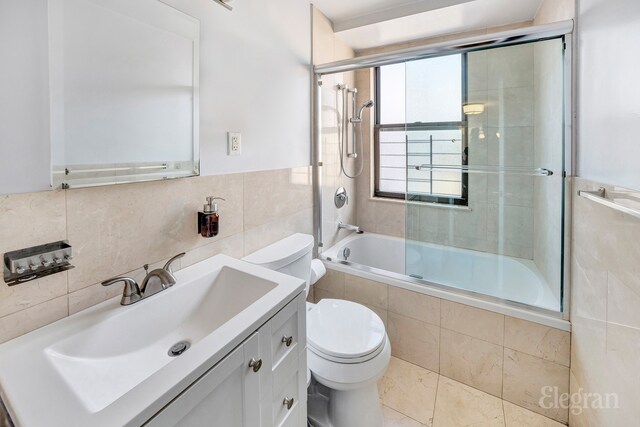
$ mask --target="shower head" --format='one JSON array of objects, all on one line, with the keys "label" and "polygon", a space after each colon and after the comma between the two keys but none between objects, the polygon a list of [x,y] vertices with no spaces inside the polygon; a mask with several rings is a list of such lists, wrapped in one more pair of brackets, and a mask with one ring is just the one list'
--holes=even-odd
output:
[{"label": "shower head", "polygon": [[358,120],[361,120],[362,118],[362,114],[364,110],[365,109],[372,108],[374,105],[375,104],[373,100],[369,100],[363,104],[360,109],[357,116]]}]

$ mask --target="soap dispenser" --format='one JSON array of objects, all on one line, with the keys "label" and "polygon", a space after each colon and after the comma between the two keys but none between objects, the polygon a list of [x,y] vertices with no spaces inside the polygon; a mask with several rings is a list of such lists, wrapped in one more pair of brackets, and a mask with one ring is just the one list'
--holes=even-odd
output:
[{"label": "soap dispenser", "polygon": [[202,237],[209,238],[216,236],[219,231],[219,223],[218,204],[213,201],[218,200],[226,200],[223,198],[210,196],[206,198],[207,203],[203,206],[203,212],[198,212],[198,232]]}]

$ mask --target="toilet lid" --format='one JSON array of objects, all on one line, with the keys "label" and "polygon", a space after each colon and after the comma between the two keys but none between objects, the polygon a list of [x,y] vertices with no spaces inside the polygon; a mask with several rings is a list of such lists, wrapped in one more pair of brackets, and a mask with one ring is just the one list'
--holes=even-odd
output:
[{"label": "toilet lid", "polygon": [[308,328],[307,336],[309,345],[320,352],[329,356],[346,359],[358,358],[374,352],[383,345],[386,335],[384,324],[377,314],[365,306],[345,300],[323,299],[307,315]]}]

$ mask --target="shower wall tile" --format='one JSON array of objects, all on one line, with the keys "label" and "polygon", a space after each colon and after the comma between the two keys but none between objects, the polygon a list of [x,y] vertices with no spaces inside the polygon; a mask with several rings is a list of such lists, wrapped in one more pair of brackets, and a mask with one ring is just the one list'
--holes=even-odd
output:
[{"label": "shower wall tile", "polygon": [[[313,212],[311,198],[310,167],[306,167],[255,173],[186,178],[177,180],[6,196],[0,197],[0,250],[4,252],[68,238],[74,249],[73,270],[12,287],[0,283],[0,342],[12,338],[121,294],[122,286],[102,287],[99,282],[110,277],[126,274],[141,282],[144,277],[143,263],[160,268],[171,256],[183,251],[187,254],[174,265],[178,270],[220,253],[238,258],[296,232],[312,233]],[[209,194],[228,199],[219,203],[221,219],[220,234],[210,240],[198,236],[196,224],[197,214]],[[274,208],[283,200],[287,206]],[[29,230],[23,233],[15,231],[21,229]]]},{"label": "shower wall tile", "polygon": [[533,255],[533,247],[530,245],[533,241],[533,210],[527,207],[490,204],[488,210],[487,235],[489,241],[500,243],[506,243],[528,248],[528,254],[527,258],[531,259]]},{"label": "shower wall tile", "polygon": [[530,43],[517,46],[512,46],[504,48],[492,49],[487,51],[487,72],[488,90],[494,90],[505,88],[515,88],[533,86],[534,71],[533,62],[533,47]]},{"label": "shower wall tile", "polygon": [[[468,52],[467,59],[468,68],[467,81],[467,85],[469,94],[480,91],[486,93],[489,88],[488,81],[489,83],[488,74],[488,52],[486,51]],[[478,102],[470,96],[469,102]]]},{"label": "shower wall tile", "polygon": [[506,178],[499,175],[490,175],[486,177],[487,179],[487,199],[489,203],[497,206],[506,205],[525,207],[532,212],[534,209],[534,177],[528,176],[519,176],[513,175]]},{"label": "shower wall tile", "polygon": [[[517,167],[530,168],[534,166],[534,127],[530,126],[524,126],[522,127],[488,127],[486,133],[488,144],[488,164],[498,166]],[[505,178],[511,178],[510,176]]]},{"label": "shower wall tile", "polygon": [[502,128],[511,127],[529,127],[534,126],[534,90],[532,86],[526,87],[518,87],[506,88],[499,90],[490,90],[488,93],[488,125],[491,127],[498,127]]}]

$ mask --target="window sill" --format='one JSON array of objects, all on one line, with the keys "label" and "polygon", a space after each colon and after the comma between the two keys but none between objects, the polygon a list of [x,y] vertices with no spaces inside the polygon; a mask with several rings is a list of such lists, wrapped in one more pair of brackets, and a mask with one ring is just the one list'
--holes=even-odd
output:
[{"label": "window sill", "polygon": [[372,202],[378,202],[394,204],[401,204],[405,205],[407,204],[438,209],[443,209],[461,211],[472,211],[472,208],[468,206],[452,205],[435,203],[425,202],[408,202],[404,200],[372,196],[368,200]]}]

